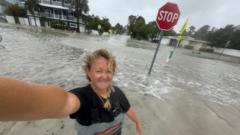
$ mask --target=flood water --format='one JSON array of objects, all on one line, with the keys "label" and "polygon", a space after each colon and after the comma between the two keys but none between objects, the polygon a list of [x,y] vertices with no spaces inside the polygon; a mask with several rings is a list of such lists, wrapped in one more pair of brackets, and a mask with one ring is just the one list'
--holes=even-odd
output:
[{"label": "flood water", "polygon": [[[157,103],[159,101],[165,109],[173,105],[175,109],[169,112],[166,111],[162,112],[162,120],[160,127],[162,134],[177,134],[177,131],[182,131],[178,134],[212,134],[216,133],[221,134],[240,134],[240,64],[213,59],[209,59],[198,57],[191,55],[191,51],[183,49],[177,49],[170,63],[166,63],[166,58],[169,52],[170,48],[164,45],[161,46],[150,77],[147,74],[155,50],[138,47],[137,42],[131,40],[126,36],[113,36],[107,37],[89,36],[82,34],[47,33],[43,31],[39,32],[37,29],[21,28],[14,26],[0,25],[0,34],[3,38],[0,49],[0,75],[13,77],[22,80],[40,83],[54,84],[64,86],[66,90],[80,86],[87,83],[84,73],[80,68],[83,63],[82,58],[86,52],[92,51],[98,48],[108,48],[116,57],[118,66],[117,73],[114,79],[114,83],[119,86],[132,96],[133,92],[144,97],[155,98]],[[166,129],[163,124],[175,126],[178,129],[175,133],[173,128]],[[205,115],[204,107],[210,110],[212,114]],[[157,133],[147,129],[148,134]],[[154,44],[146,43],[146,46],[154,46]],[[148,121],[144,126],[148,127]],[[218,119],[212,118],[210,116],[219,118]],[[153,112],[156,110],[147,110]]]}]

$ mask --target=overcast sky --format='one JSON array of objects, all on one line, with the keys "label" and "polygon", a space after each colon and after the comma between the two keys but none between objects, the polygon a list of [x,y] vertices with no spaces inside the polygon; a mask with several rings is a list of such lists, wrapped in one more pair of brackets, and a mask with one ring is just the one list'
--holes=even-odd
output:
[{"label": "overcast sky", "polygon": [[129,15],[140,15],[144,17],[147,24],[150,20],[151,21],[155,20],[157,13],[158,9],[162,6],[167,2],[172,2],[177,4],[181,13],[180,18],[177,24],[174,29],[178,31],[188,16],[189,18],[189,26],[193,25],[197,28],[207,24],[213,27],[213,26],[218,28],[226,26],[227,24],[240,25],[240,0],[167,0],[109,0],[89,0],[89,6],[90,10],[89,14],[97,15],[101,17],[105,17],[109,18],[111,24],[114,25],[118,22],[123,25],[127,24]]}]

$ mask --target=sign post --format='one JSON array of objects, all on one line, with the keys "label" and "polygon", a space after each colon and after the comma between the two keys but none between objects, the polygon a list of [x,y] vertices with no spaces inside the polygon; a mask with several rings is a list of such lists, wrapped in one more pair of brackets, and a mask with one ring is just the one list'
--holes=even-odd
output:
[{"label": "sign post", "polygon": [[159,49],[163,35],[163,31],[167,31],[172,29],[176,24],[179,18],[180,14],[180,12],[178,8],[177,4],[168,2],[159,9],[158,12],[156,19],[156,24],[159,29],[160,31],[161,29],[161,33],[159,37],[159,41],[152,61],[151,66],[149,70],[148,75],[152,74],[151,73],[152,68]]},{"label": "sign post", "polygon": [[179,45],[182,39],[183,39],[183,35],[185,32],[188,25],[188,19],[189,21],[188,17],[187,19],[183,25],[180,31],[180,33],[177,37],[177,44],[174,48],[174,49],[170,51],[169,55],[166,61],[167,63],[170,62],[171,59],[175,50]]}]

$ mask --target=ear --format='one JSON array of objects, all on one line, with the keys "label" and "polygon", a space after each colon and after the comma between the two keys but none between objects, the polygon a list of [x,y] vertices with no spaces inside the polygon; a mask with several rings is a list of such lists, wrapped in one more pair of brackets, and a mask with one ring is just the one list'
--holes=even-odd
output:
[{"label": "ear", "polygon": [[87,69],[86,75],[88,80],[91,81],[90,75],[90,71],[88,70]]}]

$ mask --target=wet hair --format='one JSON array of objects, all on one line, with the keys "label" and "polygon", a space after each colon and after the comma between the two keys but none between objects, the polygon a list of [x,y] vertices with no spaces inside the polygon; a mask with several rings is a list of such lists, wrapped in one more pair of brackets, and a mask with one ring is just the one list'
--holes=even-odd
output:
[{"label": "wet hair", "polygon": [[[91,81],[89,75],[88,77],[88,73],[90,70],[94,61],[97,59],[102,57],[106,59],[107,60],[111,71],[113,75],[115,74],[116,66],[116,62],[115,58],[110,52],[105,49],[98,49],[91,53],[89,53],[85,56],[84,61],[83,70],[85,71],[86,77],[89,81]],[[99,97],[103,103],[103,106],[104,108],[109,110],[111,107],[110,101],[109,100],[111,93],[112,92],[114,91],[114,87],[112,86],[110,86],[107,91],[107,99],[104,103],[101,97],[98,93],[95,92]]]}]

